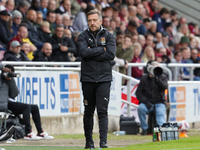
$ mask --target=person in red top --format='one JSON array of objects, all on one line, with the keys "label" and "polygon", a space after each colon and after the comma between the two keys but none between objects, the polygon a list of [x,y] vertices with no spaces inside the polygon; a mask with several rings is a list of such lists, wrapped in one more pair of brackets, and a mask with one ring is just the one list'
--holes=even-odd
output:
[{"label": "person in red top", "polygon": [[151,18],[152,18],[155,13],[158,13],[159,10],[158,5],[158,0],[151,0],[151,3],[150,1],[148,5],[149,9],[149,12],[150,10],[149,14]]},{"label": "person in red top", "polygon": [[[139,43],[135,43],[133,44],[134,50],[134,56],[132,61],[130,62],[133,63],[141,63],[141,59],[140,56],[142,48],[140,44]],[[135,79],[140,79],[143,74],[143,67],[142,66],[140,67],[132,67],[132,77],[137,78]]]}]

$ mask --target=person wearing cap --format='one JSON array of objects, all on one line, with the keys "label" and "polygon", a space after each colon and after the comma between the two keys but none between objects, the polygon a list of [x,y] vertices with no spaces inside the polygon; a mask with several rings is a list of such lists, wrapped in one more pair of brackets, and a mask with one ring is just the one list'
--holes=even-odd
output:
[{"label": "person wearing cap", "polygon": [[13,33],[13,37],[17,35],[18,28],[21,23],[23,18],[21,12],[17,10],[14,10],[12,14],[13,25],[12,26]]},{"label": "person wearing cap", "polygon": [[3,61],[30,61],[25,54],[21,52],[21,46],[19,42],[17,41],[12,41],[10,44],[10,50],[6,51],[4,55]]},{"label": "person wearing cap", "polygon": [[188,46],[190,42],[190,41],[188,36],[183,36],[181,39],[180,43],[181,47],[188,47]]},{"label": "person wearing cap", "polygon": [[13,37],[13,35],[9,28],[9,24],[10,14],[5,10],[3,11],[1,11],[0,14],[0,34],[1,32],[0,36],[0,40],[3,44],[4,47],[7,48],[7,45],[9,42]]}]

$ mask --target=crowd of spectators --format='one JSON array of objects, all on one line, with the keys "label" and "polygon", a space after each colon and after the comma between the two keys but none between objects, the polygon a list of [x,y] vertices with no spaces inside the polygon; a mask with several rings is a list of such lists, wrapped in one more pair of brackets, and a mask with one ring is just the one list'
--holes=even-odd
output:
[{"label": "crowd of spectators", "polygon": [[[6,61],[68,61],[81,61],[77,45],[77,39],[79,34],[88,27],[86,13],[93,9],[97,9],[102,12],[103,18],[102,26],[112,33],[116,38],[117,49],[115,63],[121,64],[119,71],[124,74],[126,74],[127,63],[138,63],[142,62],[146,63],[150,60],[155,60],[161,63],[199,63],[200,59],[200,34],[198,25],[192,22],[187,22],[187,19],[183,17],[179,18],[176,10],[169,10],[161,6],[158,0],[72,0],[0,0],[0,59]],[[173,75],[177,76],[178,80],[190,80],[190,70],[186,67],[180,67],[176,73],[172,68]],[[140,79],[144,71],[143,67],[134,67],[132,70],[132,77]],[[200,68],[194,68],[194,80],[200,80]]]}]

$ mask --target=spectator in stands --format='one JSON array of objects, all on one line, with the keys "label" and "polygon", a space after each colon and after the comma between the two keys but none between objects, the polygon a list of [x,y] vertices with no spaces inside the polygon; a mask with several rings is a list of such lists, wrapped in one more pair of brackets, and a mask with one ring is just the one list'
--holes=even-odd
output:
[{"label": "spectator in stands", "polygon": [[161,32],[164,31],[164,26],[166,22],[170,17],[170,13],[168,9],[166,8],[162,8],[160,12],[155,14],[154,15],[152,19],[156,21],[157,23],[157,32]]},{"label": "spectator in stands", "polygon": [[144,63],[148,63],[146,62],[153,60],[151,61],[155,60],[155,54],[153,48],[150,46],[146,46],[146,49],[145,47],[144,52],[142,56],[141,61]]},{"label": "spectator in stands", "polygon": [[171,22],[167,22],[164,26],[165,31],[164,32],[169,36],[167,37],[171,40],[173,40],[174,36],[173,38],[173,32],[172,34],[173,28],[173,26]]},{"label": "spectator in stands", "polygon": [[[185,63],[192,63],[191,58],[190,60],[191,53],[189,48],[187,47],[183,47],[182,49],[181,47],[182,57],[182,61],[180,62]],[[190,78],[190,69],[186,67],[183,67],[182,78],[184,80],[189,80]]]},{"label": "spectator in stands", "polygon": [[27,13],[30,6],[30,5],[31,4],[26,1],[21,1],[19,4],[18,10],[22,13],[23,17],[24,18],[25,18]]},{"label": "spectator in stands", "polygon": [[103,19],[103,24],[102,22],[103,27],[108,28],[110,25],[110,18],[108,16],[104,16]]},{"label": "spectator in stands", "polygon": [[[182,80],[182,76],[183,68],[181,67],[177,67],[177,72],[175,72],[175,68],[172,68],[173,78],[174,80],[176,75],[177,80]],[[174,57],[175,58],[171,59],[171,63],[181,63],[182,59],[182,52],[179,50],[174,53]]]},{"label": "spectator in stands", "polygon": [[[155,106],[156,113],[155,113],[157,125],[163,126],[161,125],[166,122],[165,117],[166,110],[165,103],[164,92],[168,87],[167,81],[167,77],[163,74],[160,76],[155,77],[155,76],[148,72],[149,73],[142,76],[136,92],[136,96],[139,101],[139,107],[137,108],[138,114],[140,120],[142,131],[141,135],[147,135],[148,129],[148,125],[146,122],[146,115],[150,113],[149,112],[153,111],[153,110]],[[159,63],[155,61],[151,62],[153,61],[147,63],[147,66],[151,65],[155,66],[159,66]],[[155,90],[154,93],[154,95],[152,95],[153,90]]]},{"label": "spectator in stands", "polygon": [[185,17],[181,17],[179,20],[179,23],[177,28],[178,28],[182,25],[187,23],[187,19]]},{"label": "spectator in stands", "polygon": [[49,30],[50,26],[49,22],[45,21],[42,21],[40,24],[40,28],[38,28],[38,32],[39,36],[38,36],[40,41],[43,43],[45,43],[46,42],[49,37],[50,39],[51,32],[50,28]]},{"label": "spectator in stands", "polygon": [[48,12],[51,11],[53,11],[54,12],[56,8],[56,1],[54,0],[49,0],[48,7]]},{"label": "spectator in stands", "polygon": [[106,8],[102,9],[102,13],[104,17],[105,16],[109,17],[110,21],[113,17],[113,8],[111,7],[104,7]]},{"label": "spectator in stands", "polygon": [[149,28],[150,30],[151,23],[150,19],[147,18],[143,20],[143,24],[148,32]]},{"label": "spectator in stands", "polygon": [[[199,64],[200,63],[200,59],[197,54],[198,54],[198,52],[196,48],[192,48],[191,51],[191,59],[193,63],[198,63]],[[194,68],[194,80],[199,81],[200,75],[200,68],[196,67],[198,68]]]},{"label": "spectator in stands", "polygon": [[128,6],[129,20],[133,20],[131,19],[136,16],[137,12],[137,7],[133,5],[129,5],[131,6]]},{"label": "spectator in stands", "polygon": [[182,49],[182,47],[188,47],[190,42],[189,37],[185,36],[184,35],[181,39],[180,44]]},{"label": "spectator in stands", "polygon": [[66,13],[70,15],[71,15],[71,1],[69,0],[62,0],[61,3],[60,7],[55,10],[55,13],[57,13],[61,14]]},{"label": "spectator in stands", "polygon": [[88,28],[87,18],[86,15],[89,11],[94,9],[95,8],[91,5],[87,5],[87,8],[83,10],[85,11],[81,12],[80,12],[77,14],[73,23],[73,27],[75,31],[83,31]]},{"label": "spectator in stands", "polygon": [[4,48],[7,48],[7,46],[9,42],[13,37],[13,33],[12,33],[9,28],[9,24],[10,14],[6,11],[8,10],[3,10],[5,11],[1,11],[0,14],[0,34],[1,32],[0,36],[0,40],[2,43]]},{"label": "spectator in stands", "polygon": [[63,22],[61,23],[63,24],[65,29],[68,29],[72,32],[74,32],[74,30],[72,26],[71,27],[71,23],[70,16],[68,14],[64,13],[63,15],[62,13],[62,18]]},{"label": "spectator in stands", "polygon": [[[13,99],[19,94],[19,91],[14,79],[12,78],[7,77],[4,73],[4,71],[2,71],[1,76],[2,89],[4,89],[4,92],[1,92],[1,97],[6,98],[4,99],[8,100],[8,109],[10,110],[16,115],[22,114],[23,116],[23,122],[25,125],[25,135],[24,139],[29,140],[52,139],[55,137],[50,136],[45,132],[43,130],[41,126],[41,122],[39,110],[38,106],[33,104],[28,104],[17,102]],[[32,115],[32,117],[37,129],[38,133],[37,135],[33,132],[31,131],[30,118],[30,112]],[[10,69],[10,73],[14,73],[15,70],[13,66],[9,65],[6,65],[5,67]]]},{"label": "spectator in stands", "polygon": [[170,19],[171,21],[179,19],[177,17],[178,13],[174,10],[171,10],[170,13]]},{"label": "spectator in stands", "polygon": [[150,14],[151,19],[152,18],[154,14],[158,12],[159,10],[158,4],[158,0],[151,0],[151,2],[149,2],[148,7],[149,5]]},{"label": "spectator in stands", "polygon": [[23,17],[22,19],[22,15],[20,11],[16,10],[14,10],[12,16],[13,23],[12,27],[13,33],[13,37],[17,35],[19,25],[21,24]]},{"label": "spectator in stands", "polygon": [[53,49],[52,58],[53,61],[70,61],[69,57],[68,56],[68,52],[75,54],[77,52],[76,49],[75,45],[73,44],[72,40],[67,37],[64,36],[64,26],[61,24],[56,27],[55,33],[52,37],[48,39],[48,41],[52,46]]},{"label": "spectator in stands", "polygon": [[55,12],[51,11],[48,11],[46,18],[50,25],[51,34],[54,34],[54,29],[56,25],[55,24],[56,16]]},{"label": "spectator in stands", "polygon": [[[134,56],[131,62],[132,63],[141,63],[141,58],[140,57],[142,49],[142,47],[139,43],[135,43],[133,44],[134,52]],[[140,79],[143,73],[143,67],[141,66],[139,67],[132,67],[132,69],[131,73],[132,71],[131,75],[133,78]]]},{"label": "spectator in stands", "polygon": [[41,11],[43,15],[43,19],[46,19],[46,17],[48,10],[47,9],[49,0],[41,0],[40,7],[39,6],[39,11]]},{"label": "spectator in stands", "polygon": [[[133,45],[132,40],[132,39],[131,35],[125,35],[124,40],[123,39],[122,44],[118,45],[117,48],[116,53],[116,57],[119,58],[124,59],[126,61],[131,62],[131,61],[133,58],[133,52],[134,54],[132,43]],[[119,72],[126,75],[126,69],[124,66],[119,68]],[[124,80],[123,83],[124,85]]]},{"label": "spectator in stands", "polygon": [[183,24],[179,27],[181,28],[178,28],[178,33],[175,35],[174,40],[175,44],[179,44],[182,37],[185,36],[189,36],[189,32],[188,25],[187,24]]},{"label": "spectator in stands", "polygon": [[143,49],[146,43],[146,40],[144,36],[140,34],[139,36],[138,34],[138,43],[142,46],[142,50]]},{"label": "spectator in stands", "polygon": [[69,38],[71,39],[72,37],[72,32],[68,29],[64,29],[64,35]]},{"label": "spectator in stands", "polygon": [[60,14],[56,14],[56,18],[55,23],[56,24],[55,27],[56,29],[56,26],[62,24],[63,20],[62,19],[62,15]]},{"label": "spectator in stands", "polygon": [[31,5],[32,6],[28,9],[31,10],[39,11],[40,4],[40,0],[32,0]]},{"label": "spectator in stands", "polygon": [[135,21],[131,20],[128,24],[126,32],[128,34],[137,34],[137,27],[138,27]]},{"label": "spectator in stands", "polygon": [[146,45],[149,46],[153,47],[153,42],[154,36],[150,34],[147,34],[146,37]]},{"label": "spectator in stands", "polygon": [[155,21],[151,21],[150,26],[150,28],[147,33],[150,34],[152,34],[154,37],[156,35],[157,27],[157,22]]},{"label": "spectator in stands", "polygon": [[36,13],[34,10],[29,10],[27,14],[27,20],[26,20],[21,23],[26,24],[28,31],[28,37],[33,44],[39,49],[42,47],[43,43],[39,40],[38,35],[39,35],[37,29],[34,25],[34,22],[35,24],[37,18]]},{"label": "spectator in stands", "polygon": [[72,33],[72,42],[73,40],[75,47],[76,45],[77,52],[73,55],[77,58],[76,59],[75,61],[79,61],[77,62],[81,61],[81,59],[78,47],[78,42],[77,42],[79,34],[80,34],[80,32],[76,31]]},{"label": "spectator in stands", "polygon": [[15,1],[13,0],[7,0],[6,3],[6,9],[11,15],[15,7]]},{"label": "spectator in stands", "polygon": [[28,30],[26,26],[22,24],[22,25],[19,26],[17,34],[10,42],[9,45],[10,48],[10,43],[13,41],[18,41],[19,43],[26,42],[30,44],[30,51],[28,55],[27,56],[31,61],[33,58],[33,51],[37,50],[37,49],[29,39],[28,36]]},{"label": "spectator in stands", "polygon": [[25,54],[21,52],[21,46],[19,42],[17,41],[12,41],[10,44],[10,50],[9,50],[6,52],[5,52],[4,56],[3,61],[30,61],[30,59],[28,59],[28,58]]},{"label": "spectator in stands", "polygon": [[126,5],[125,4],[121,4],[123,5],[120,5],[119,18],[120,16],[121,21],[125,23],[125,24],[127,27],[129,23],[130,23],[128,19],[128,9]]},{"label": "spectator in stands", "polygon": [[156,39],[157,44],[160,43],[162,43],[162,34],[159,32],[157,32],[155,37]]},{"label": "spectator in stands", "polygon": [[22,42],[21,45],[21,52],[23,52],[28,58],[28,54],[30,53],[30,44],[26,42]]},{"label": "spectator in stands", "polygon": [[41,50],[39,50],[35,51],[33,55],[34,55],[34,59],[31,61],[51,61],[52,47],[50,43],[44,43],[44,44]]},{"label": "spectator in stands", "polygon": [[116,44],[117,46],[123,43],[125,35],[125,33],[120,30],[121,31],[119,31],[115,34],[117,35],[116,38]]},{"label": "spectator in stands", "polygon": [[137,16],[141,22],[142,20],[143,22],[143,12],[144,6],[142,4],[138,4],[137,7]]},{"label": "spectator in stands", "polygon": [[133,44],[138,42],[138,35],[136,34],[132,36],[132,42]]},{"label": "spectator in stands", "polygon": [[194,36],[190,41],[189,47],[192,48],[198,48],[197,45],[198,42],[196,38]]},{"label": "spectator in stands", "polygon": [[40,23],[43,22],[43,13],[40,11],[35,12],[37,13],[36,22],[35,24],[34,22],[34,26],[38,28],[40,27]]}]

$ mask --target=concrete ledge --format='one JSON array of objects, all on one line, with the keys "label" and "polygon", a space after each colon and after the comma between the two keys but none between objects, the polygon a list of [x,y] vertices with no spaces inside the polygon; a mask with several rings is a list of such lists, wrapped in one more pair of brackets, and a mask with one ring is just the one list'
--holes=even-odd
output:
[{"label": "concrete ledge", "polygon": [[[50,134],[54,135],[67,134],[84,134],[83,125],[83,114],[79,114],[81,115],[64,116],[50,117],[41,117],[41,121],[43,130]],[[119,130],[119,117],[115,116],[109,116],[108,119],[108,128],[109,132]],[[94,127],[93,131],[94,133],[98,133],[99,131],[98,123],[98,119],[97,115],[94,115]],[[37,132],[35,126],[31,118],[32,131],[33,130],[36,134]]]}]

